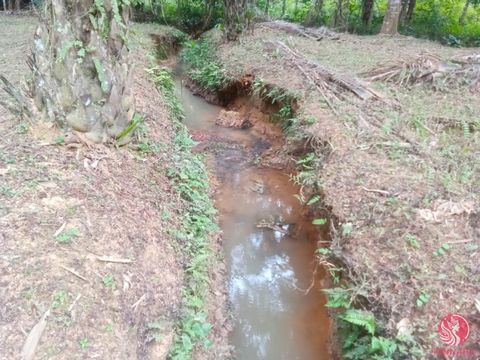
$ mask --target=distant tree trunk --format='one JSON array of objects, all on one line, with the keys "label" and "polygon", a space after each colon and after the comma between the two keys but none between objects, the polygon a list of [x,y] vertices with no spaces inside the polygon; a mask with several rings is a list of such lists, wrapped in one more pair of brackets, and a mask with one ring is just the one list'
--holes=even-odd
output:
[{"label": "distant tree trunk", "polygon": [[322,17],[322,12],[324,0],[313,0],[313,4],[310,8],[305,20],[305,24],[309,26],[315,25],[319,25],[321,23]]},{"label": "distant tree trunk", "polygon": [[54,120],[61,126],[85,133],[87,138],[95,142],[105,142],[119,137],[126,128],[134,115],[134,100],[132,90],[132,79],[126,43],[127,31],[130,9],[113,1],[107,3],[91,0],[45,0],[45,22],[39,26],[35,33],[33,54],[29,64],[33,72],[33,79],[30,83],[32,97],[44,120]]},{"label": "distant tree trunk", "polygon": [[225,30],[225,34],[228,41],[233,41],[237,40],[239,36],[245,28],[245,18],[246,0],[224,0],[224,10]]},{"label": "distant tree trunk", "polygon": [[[337,0],[336,3],[336,8],[333,23],[333,27],[336,28],[346,28],[347,26],[345,17],[345,13],[344,9],[345,5],[345,1],[343,0]],[[348,0],[347,0],[347,6],[348,4]]]},{"label": "distant tree trunk", "polygon": [[465,25],[465,19],[468,12],[468,9],[471,2],[471,0],[467,0],[465,4],[461,15],[459,19],[459,23],[462,25]]},{"label": "distant tree trunk", "polygon": [[364,24],[365,25],[369,25],[371,21],[373,13],[373,10],[374,0],[363,0],[362,3],[362,21]]},{"label": "distant tree trunk", "polygon": [[405,19],[408,22],[410,22],[413,16],[413,14],[416,4],[416,0],[410,0],[409,2],[407,11]]},{"label": "distant tree trunk", "polygon": [[286,11],[286,0],[283,0],[282,5],[282,19],[285,15]]},{"label": "distant tree trunk", "polygon": [[[205,0],[205,9],[206,9],[205,13],[202,27],[201,31],[203,32],[207,30],[209,27],[213,17],[213,13],[216,6],[216,0]],[[163,14],[163,9],[162,12]]]},{"label": "distant tree trunk", "polygon": [[20,11],[21,9],[21,0],[15,0],[14,5],[14,10],[16,11]]},{"label": "distant tree trunk", "polygon": [[401,0],[389,0],[388,5],[387,14],[386,12],[381,30],[381,34],[397,34],[398,32],[399,21],[401,10]]},{"label": "distant tree trunk", "polygon": [[269,0],[266,0],[265,9],[265,15],[269,16],[268,15],[269,13],[269,9],[270,1]]},{"label": "distant tree trunk", "polygon": [[6,0],[3,0],[3,11],[7,11],[7,9]]}]

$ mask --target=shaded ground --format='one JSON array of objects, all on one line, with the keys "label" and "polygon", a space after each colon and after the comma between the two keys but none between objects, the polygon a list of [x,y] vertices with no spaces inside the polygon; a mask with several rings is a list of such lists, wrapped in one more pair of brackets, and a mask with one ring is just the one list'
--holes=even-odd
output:
[{"label": "shaded ground", "polygon": [[[38,358],[70,359],[92,358],[107,359],[161,359],[166,357],[173,339],[175,323],[181,315],[181,302],[185,261],[181,248],[173,234],[182,220],[183,202],[173,184],[165,175],[165,168],[172,158],[173,129],[161,96],[143,70],[151,64],[154,50],[149,33],[156,30],[153,26],[137,26],[134,32],[135,90],[137,111],[145,117],[144,135],[136,145],[121,149],[93,146],[89,147],[73,142],[48,124],[32,124],[18,121],[0,108],[0,128],[3,135],[0,141],[0,324],[0,359],[18,358],[27,334],[49,308],[50,315],[37,352]],[[18,86],[27,70],[24,58],[29,48],[35,23],[33,18],[0,17],[2,32],[0,39],[0,71]],[[213,350],[196,358],[217,358],[226,341],[222,323],[212,331]],[[224,307],[221,286],[217,287],[213,304],[220,309]]]},{"label": "shaded ground", "polygon": [[480,52],[476,49],[462,50],[444,47],[436,43],[405,37],[365,37],[341,35],[339,41],[327,38],[317,41],[258,26],[254,36],[245,36],[236,44],[223,44],[217,32],[209,34],[218,44],[221,63],[235,79],[249,74],[268,83],[294,92],[300,99],[300,109],[295,120],[297,138],[310,138],[318,159],[317,171],[308,175],[321,182],[325,202],[339,222],[334,227],[349,223],[353,229],[346,237],[334,231],[332,249],[348,268],[357,298],[383,320],[390,335],[396,335],[398,323],[406,324],[422,347],[425,357],[430,356],[434,348],[441,346],[437,331],[440,319],[450,313],[460,313],[471,322],[471,338],[465,346],[478,347],[480,336],[479,311],[474,305],[480,291],[480,222],[479,218],[480,170],[480,109],[479,94],[460,86],[435,90],[425,85],[412,87],[380,82],[370,85],[381,94],[381,100],[360,100],[348,91],[330,98],[330,107],[296,65],[289,60],[277,45],[279,40],[311,59],[340,74],[350,77],[360,77],[362,73],[399,60],[413,61],[419,54],[426,51],[446,60],[454,56]]}]

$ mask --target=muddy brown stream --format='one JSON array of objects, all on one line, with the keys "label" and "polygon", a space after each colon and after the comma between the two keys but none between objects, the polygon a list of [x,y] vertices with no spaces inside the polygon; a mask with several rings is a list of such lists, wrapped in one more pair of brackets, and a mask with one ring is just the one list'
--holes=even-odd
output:
[{"label": "muddy brown stream", "polygon": [[267,359],[272,360],[316,360],[331,359],[329,352],[329,320],[324,306],[325,299],[321,291],[322,275],[319,269],[315,274],[315,263],[314,254],[319,236],[318,229],[307,219],[303,217],[303,207],[295,197],[299,190],[290,180],[288,175],[279,170],[260,168],[253,163],[268,146],[268,142],[251,129],[243,130],[223,128],[214,124],[221,108],[210,104],[200,97],[195,96],[177,79],[177,91],[182,100],[186,115],[186,125],[193,133],[200,132],[209,140],[203,149],[209,154],[211,169],[219,183],[216,193],[216,204],[220,212],[220,222],[223,233],[225,257],[228,271],[228,287],[229,299],[234,318],[234,330],[230,341],[235,348],[235,358],[241,360]]}]

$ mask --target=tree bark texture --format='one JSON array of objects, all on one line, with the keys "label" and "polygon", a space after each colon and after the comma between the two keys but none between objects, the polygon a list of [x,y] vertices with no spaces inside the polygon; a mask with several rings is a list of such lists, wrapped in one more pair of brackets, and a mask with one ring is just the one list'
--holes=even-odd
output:
[{"label": "tree bark texture", "polygon": [[233,41],[237,40],[240,35],[243,31],[245,27],[245,18],[246,0],[224,0],[225,34],[228,41]]},{"label": "tree bark texture", "polygon": [[397,34],[398,32],[399,21],[402,5],[401,0],[389,0],[387,12],[384,18],[383,24],[381,30],[381,34]]},{"label": "tree bark texture", "polygon": [[57,122],[61,126],[85,133],[90,141],[103,142],[117,138],[128,125],[135,113],[132,89],[131,67],[128,60],[128,50],[126,44],[127,30],[130,8],[121,0],[86,0],[82,1],[70,0],[46,0],[44,20],[35,32],[33,52],[29,64],[33,72],[33,77],[30,83],[30,93],[43,119]]}]

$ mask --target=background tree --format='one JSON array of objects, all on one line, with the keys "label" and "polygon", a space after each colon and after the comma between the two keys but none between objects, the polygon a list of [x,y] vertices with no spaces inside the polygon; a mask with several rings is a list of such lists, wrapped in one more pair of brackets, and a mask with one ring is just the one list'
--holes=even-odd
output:
[{"label": "background tree", "polygon": [[468,12],[468,9],[471,3],[471,0],[466,0],[465,4],[462,11],[461,15],[459,19],[459,23],[462,25],[465,25],[465,19]]},{"label": "background tree", "polygon": [[381,33],[386,34],[397,34],[398,32],[399,20],[402,7],[401,0],[389,0],[387,12],[384,18],[383,24],[381,29]]},{"label": "background tree", "polygon": [[373,13],[374,0],[362,0],[362,16],[361,20],[364,25],[369,25],[371,21]]},{"label": "background tree", "polygon": [[245,13],[247,2],[246,0],[224,0],[224,11],[225,33],[227,40],[232,41],[237,40],[239,36],[245,28]]},{"label": "background tree", "polygon": [[30,93],[44,120],[53,120],[62,126],[86,133],[87,138],[96,142],[103,142],[117,138],[128,125],[134,114],[134,101],[131,89],[131,69],[128,59],[127,39],[130,0],[105,0],[101,1],[87,0],[80,1],[72,0],[47,0],[44,7],[43,22],[35,32],[33,53],[29,63],[33,73],[33,79],[30,83]]},{"label": "background tree", "polygon": [[405,16],[405,21],[410,22],[412,18],[413,14],[416,4],[417,1],[415,0],[409,0],[408,3],[407,10]]},{"label": "background tree", "polygon": [[309,26],[316,25],[320,25],[322,21],[322,12],[323,8],[324,0],[313,0],[312,4],[307,14],[305,21],[305,25]]}]

